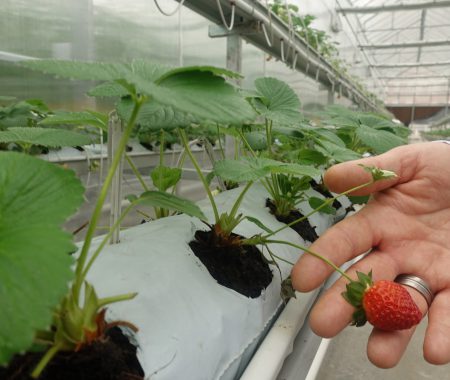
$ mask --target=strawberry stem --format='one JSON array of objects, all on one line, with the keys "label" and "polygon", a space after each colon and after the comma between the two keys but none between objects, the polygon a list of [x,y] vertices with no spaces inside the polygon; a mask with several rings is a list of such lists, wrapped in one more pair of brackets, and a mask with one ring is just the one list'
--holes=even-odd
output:
[{"label": "strawberry stem", "polygon": [[323,256],[305,247],[287,241],[279,240],[264,240],[264,243],[275,243],[288,245],[301,250],[319,259],[324,262],[330,266],[336,271],[339,273],[349,281],[353,281],[345,272],[331,261]]},{"label": "strawberry stem", "polygon": [[374,183],[373,179],[372,181],[367,182],[352,188],[331,198],[326,199],[321,205],[313,210],[307,214],[295,220],[264,236],[265,239],[287,228],[291,227],[296,224],[301,222],[314,214],[318,212],[323,208],[332,203],[339,198],[355,191],[363,188],[369,186]]}]

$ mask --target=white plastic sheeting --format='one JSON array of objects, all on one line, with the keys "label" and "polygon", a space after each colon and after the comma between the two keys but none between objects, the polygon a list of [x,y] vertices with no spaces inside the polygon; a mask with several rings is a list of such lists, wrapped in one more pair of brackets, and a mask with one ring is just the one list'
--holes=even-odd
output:
[{"label": "white plastic sheeting", "polygon": [[[120,244],[106,247],[91,270],[88,280],[94,284],[100,297],[138,291],[138,296],[133,300],[112,305],[108,309],[108,320],[126,320],[138,326],[139,330],[135,338],[138,345],[138,357],[148,380],[171,380],[180,378],[197,380],[234,379],[245,365],[255,347],[281,306],[280,291],[280,277],[277,270],[273,269],[273,281],[258,299],[248,298],[218,284],[189,248],[188,244],[197,228],[206,228],[199,220],[181,215],[137,226],[122,232]],[[272,230],[282,226],[268,211],[264,206],[267,195],[262,187],[254,186],[246,196],[240,212],[257,218]],[[301,252],[285,245],[272,246],[274,253],[294,263]],[[220,194],[216,199],[220,209],[229,209],[240,188]],[[262,232],[255,224],[244,221],[235,231],[247,237]],[[294,231],[288,228],[276,235],[277,239],[306,244]],[[331,218],[318,215],[312,220],[320,234],[331,224]],[[283,278],[290,273],[290,265],[280,262]],[[207,215],[211,213],[209,206],[205,200],[201,205]],[[94,240],[92,249],[100,243],[100,237]]]}]

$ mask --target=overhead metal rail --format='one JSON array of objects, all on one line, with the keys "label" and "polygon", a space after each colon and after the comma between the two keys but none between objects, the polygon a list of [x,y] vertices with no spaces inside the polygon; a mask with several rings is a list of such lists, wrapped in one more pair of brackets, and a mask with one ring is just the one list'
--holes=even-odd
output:
[{"label": "overhead metal rail", "polygon": [[446,7],[450,7],[450,1],[428,1],[430,2],[416,3],[408,3],[404,2],[396,4],[367,7],[342,7],[337,9],[337,12],[344,13],[368,13],[391,12],[396,11],[417,10],[435,8]]},{"label": "overhead metal rail", "polygon": [[381,76],[378,78],[383,79],[392,80],[396,79],[401,80],[413,80],[418,79],[416,80],[427,79],[437,79],[448,80],[449,76],[440,74],[436,74],[434,75],[421,75],[413,76],[415,75],[403,76]]},{"label": "overhead metal rail", "polygon": [[442,66],[450,66],[450,61],[438,61],[436,62],[414,62],[396,63],[388,64],[390,63],[377,64],[373,64],[374,67],[381,68],[381,69],[388,68],[396,68],[417,67],[421,67]]},{"label": "overhead metal rail", "polygon": [[395,83],[388,83],[386,87],[387,87],[387,91],[389,92],[389,89],[406,88],[422,88],[437,87],[439,88],[444,87],[447,89],[449,86],[449,84],[446,80],[445,82],[437,83],[429,83],[415,84]]},{"label": "overhead metal rail", "polygon": [[34,60],[39,58],[37,58],[23,55],[5,51],[0,51],[0,61],[15,62],[17,62],[27,60]]},{"label": "overhead metal rail", "polygon": [[[234,26],[231,31],[224,27],[219,30],[223,31],[210,36],[217,37],[239,33],[243,39],[276,58],[284,62],[289,66],[301,72],[330,89],[371,109],[383,112],[377,104],[360,90],[357,85],[348,77],[343,75],[303,39],[291,30],[287,24],[256,0],[220,0],[225,19],[230,21],[234,10]],[[223,21],[216,1],[206,0],[190,0],[184,2],[184,5],[218,25],[223,26]]]},{"label": "overhead metal rail", "polygon": [[[398,27],[391,26],[393,27],[379,28],[368,28],[357,31],[358,34],[374,33],[387,32],[405,31],[410,30],[414,30],[421,29],[421,25],[410,25],[412,26]],[[428,25],[426,26],[427,30],[437,28],[447,28],[450,26],[447,24],[437,24],[433,25]]]},{"label": "overhead metal rail", "polygon": [[361,48],[366,49],[390,49],[407,48],[428,47],[441,46],[445,46],[450,45],[450,40],[435,40],[433,41],[419,41],[399,43],[377,44],[365,44],[357,45]]}]

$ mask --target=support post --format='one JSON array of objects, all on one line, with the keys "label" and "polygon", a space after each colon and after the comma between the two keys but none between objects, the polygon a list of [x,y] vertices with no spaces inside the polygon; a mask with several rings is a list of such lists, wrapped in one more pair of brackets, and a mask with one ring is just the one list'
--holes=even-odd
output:
[{"label": "support post", "polygon": [[[123,159],[123,155],[122,157],[111,182],[110,193],[110,229],[117,221],[121,215],[122,189]],[[123,128],[122,123],[116,112],[114,111],[109,114],[108,143],[108,167],[110,167],[114,157],[117,153],[118,145],[123,133]],[[111,237],[110,244],[117,244],[120,240],[120,225],[114,232]]]},{"label": "support post", "polygon": [[327,102],[328,105],[333,105],[334,103],[334,89],[328,89]]},{"label": "support post", "polygon": [[[238,33],[231,33],[227,36],[226,55],[226,68],[233,71],[240,73],[242,72],[242,39]],[[225,156],[228,158],[234,158],[234,153],[236,148],[235,141],[233,137],[227,135],[225,138]],[[236,84],[240,85],[240,80],[236,79]]]}]

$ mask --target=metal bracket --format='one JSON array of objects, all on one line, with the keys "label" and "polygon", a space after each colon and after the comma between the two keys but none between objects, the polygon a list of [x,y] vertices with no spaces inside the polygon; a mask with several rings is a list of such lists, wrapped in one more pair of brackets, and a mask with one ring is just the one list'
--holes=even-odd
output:
[{"label": "metal bracket", "polygon": [[[123,155],[111,182],[110,193],[110,203],[111,207],[110,212],[110,229],[117,221],[121,215],[122,189],[123,159]],[[110,167],[114,157],[117,153],[118,146],[123,133],[123,128],[122,123],[116,112],[114,111],[109,114],[108,143],[108,167]],[[118,226],[113,233],[110,240],[110,244],[117,244],[120,240],[120,226]]]},{"label": "metal bracket", "polygon": [[244,23],[235,24],[232,30],[230,31],[222,25],[214,25],[216,24],[209,25],[208,32],[208,36],[211,38],[216,38],[227,37],[231,35],[253,35],[258,34],[263,32],[260,21],[251,20],[253,21],[244,22]]}]

